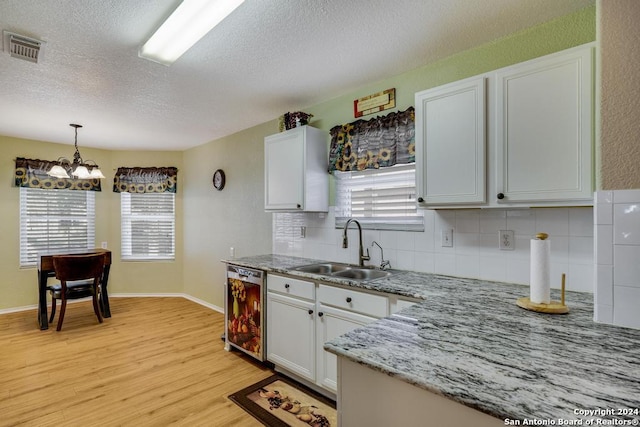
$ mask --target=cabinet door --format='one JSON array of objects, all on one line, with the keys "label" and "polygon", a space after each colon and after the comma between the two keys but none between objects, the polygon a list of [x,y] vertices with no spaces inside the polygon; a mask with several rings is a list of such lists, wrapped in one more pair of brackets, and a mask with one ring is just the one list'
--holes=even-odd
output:
[{"label": "cabinet door", "polygon": [[294,210],[303,209],[304,198],[303,194],[304,184],[304,128],[300,127],[265,138],[265,210]]},{"label": "cabinet door", "polygon": [[375,318],[358,314],[344,310],[326,306],[318,302],[317,333],[317,384],[334,392],[337,392],[337,356],[324,350],[324,343],[359,327],[370,323],[376,320]]},{"label": "cabinet door", "polygon": [[501,70],[496,73],[496,132],[497,194],[492,196],[503,202],[591,200],[593,191],[592,136],[592,48],[580,48],[571,51],[531,61]]},{"label": "cabinet door", "polygon": [[267,359],[276,364],[306,379],[315,381],[315,304],[307,301],[267,292]]},{"label": "cabinet door", "polygon": [[485,79],[482,77],[469,79],[417,93],[415,97],[416,111],[416,174],[419,201],[423,206],[430,205],[484,203],[486,199],[485,171],[486,167],[485,96]]}]

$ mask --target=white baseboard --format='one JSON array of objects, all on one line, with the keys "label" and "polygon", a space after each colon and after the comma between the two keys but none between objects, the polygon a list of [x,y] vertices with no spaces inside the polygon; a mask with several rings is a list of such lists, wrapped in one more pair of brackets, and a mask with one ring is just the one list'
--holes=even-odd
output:
[{"label": "white baseboard", "polygon": [[24,311],[33,310],[38,308],[38,305],[30,305],[28,306],[16,307],[4,309],[0,309],[0,315],[5,314]]},{"label": "white baseboard", "polygon": [[184,297],[185,294],[179,293],[109,293],[109,298],[113,298],[130,297],[134,298],[143,297]]},{"label": "white baseboard", "polygon": [[[187,294],[181,293],[162,293],[158,294],[154,293],[116,293],[109,295],[109,298],[115,298],[146,297],[180,297],[194,302],[217,312],[224,313],[224,309],[223,308]],[[15,308],[0,309],[0,315],[5,314],[24,311],[33,310],[38,308],[38,305],[28,305],[30,306],[14,307]],[[70,300],[69,303],[80,302],[77,300]]]},{"label": "white baseboard", "polygon": [[194,302],[220,313],[224,313],[224,308],[215,305],[207,302],[203,300],[199,299],[187,294],[182,294],[183,297]]}]

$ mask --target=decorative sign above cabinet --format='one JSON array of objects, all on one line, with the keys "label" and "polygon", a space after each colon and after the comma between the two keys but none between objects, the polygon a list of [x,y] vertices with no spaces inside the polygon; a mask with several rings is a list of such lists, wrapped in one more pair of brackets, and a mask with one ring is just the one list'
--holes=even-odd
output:
[{"label": "decorative sign above cabinet", "polygon": [[357,118],[366,115],[371,114],[390,109],[395,107],[395,87],[381,92],[373,94],[354,100],[354,117]]}]

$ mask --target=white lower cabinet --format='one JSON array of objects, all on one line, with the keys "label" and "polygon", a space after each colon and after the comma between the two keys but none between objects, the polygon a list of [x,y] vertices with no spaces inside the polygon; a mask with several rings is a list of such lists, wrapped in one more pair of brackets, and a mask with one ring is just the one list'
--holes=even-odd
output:
[{"label": "white lower cabinet", "polygon": [[345,310],[323,305],[321,302],[317,302],[318,316],[316,323],[317,349],[316,378],[317,384],[330,390],[335,393],[337,392],[337,356],[323,349],[324,343],[347,333],[357,328],[368,324],[376,320],[376,318],[359,314]]},{"label": "white lower cabinet", "polygon": [[267,359],[301,377],[311,381],[315,381],[315,350],[316,346],[315,339],[315,303],[278,294],[274,292],[268,292],[267,297]]},{"label": "white lower cabinet", "polygon": [[389,314],[389,300],[387,296],[302,280],[279,275],[267,274],[267,359],[281,369],[297,376],[335,394],[337,390],[337,359],[335,355],[324,350],[324,343],[359,327],[363,326]]}]

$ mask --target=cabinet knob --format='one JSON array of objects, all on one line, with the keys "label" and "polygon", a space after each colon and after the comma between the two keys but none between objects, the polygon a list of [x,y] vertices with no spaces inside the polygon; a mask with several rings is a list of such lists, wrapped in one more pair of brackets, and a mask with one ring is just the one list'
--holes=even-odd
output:
[{"label": "cabinet knob", "polygon": [[352,298],[351,297],[347,297],[346,300],[347,303],[351,303],[352,302]]},{"label": "cabinet knob", "polygon": [[308,312],[309,315],[311,315],[315,312],[311,309],[309,309]]},{"label": "cabinet knob", "polygon": [[319,312],[318,315],[319,317],[323,317],[324,313],[323,312]]},{"label": "cabinet knob", "polygon": [[301,208],[301,204],[297,204],[296,206],[299,210]]},{"label": "cabinet knob", "polygon": [[502,193],[498,193],[497,196],[498,199],[500,200],[504,199],[505,195]]},{"label": "cabinet knob", "polygon": [[419,203],[423,203],[424,201],[425,200],[421,197],[417,197],[419,198],[417,199]]},{"label": "cabinet knob", "polygon": [[285,289],[289,289],[290,288],[290,284],[287,283],[284,285]]}]

